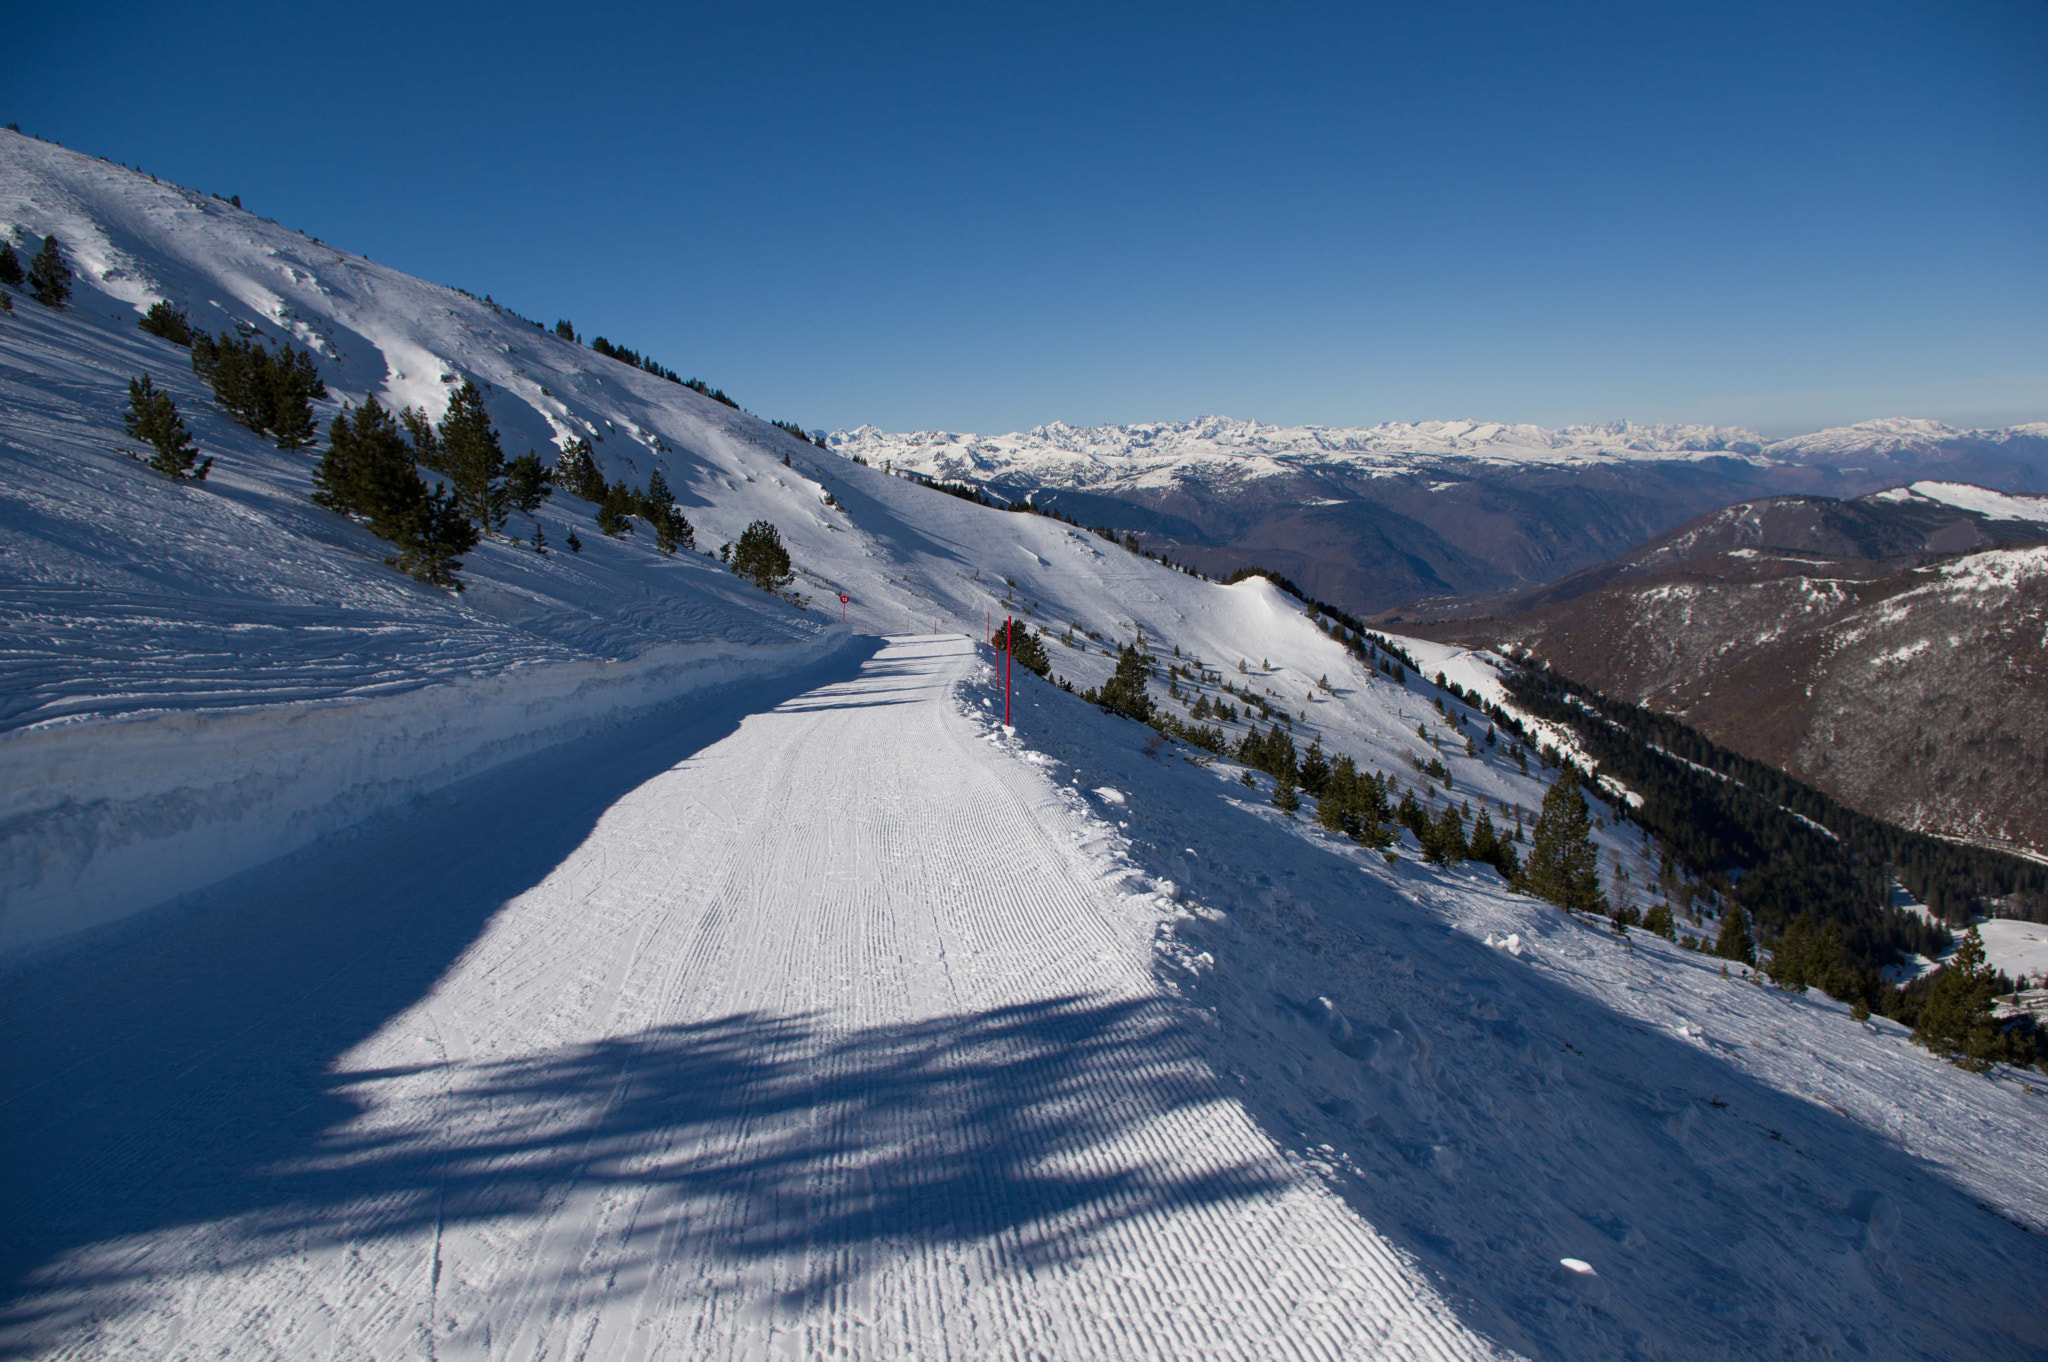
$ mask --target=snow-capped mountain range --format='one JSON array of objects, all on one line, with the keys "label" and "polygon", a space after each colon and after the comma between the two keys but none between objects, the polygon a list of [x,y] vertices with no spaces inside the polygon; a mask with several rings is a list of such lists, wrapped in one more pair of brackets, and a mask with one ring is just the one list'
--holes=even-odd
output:
[{"label": "snow-capped mountain range", "polygon": [[1988,430],[1964,430],[1926,419],[1882,418],[1772,442],[1744,427],[1613,422],[1553,428],[1524,424],[1462,420],[1385,423],[1369,427],[1280,426],[1211,415],[1190,421],[1078,427],[1057,422],[999,436],[933,431],[894,433],[867,426],[826,436],[830,446],[874,463],[885,461],[935,477],[1033,481],[1045,486],[1082,489],[1160,487],[1188,477],[1227,482],[1313,471],[1339,470],[1379,477],[1406,476],[1456,466],[1468,474],[1490,467],[1563,466],[1736,458],[1756,465],[1838,463],[1938,456],[1961,447],[1996,449],[2048,444],[2048,421]]},{"label": "snow-capped mountain range", "polygon": [[1399,423],[1352,430],[1272,426],[1217,417],[1188,422],[1079,428],[1058,423],[1000,437],[938,432],[892,434],[868,427],[827,437],[833,448],[871,464],[980,485],[1118,531],[1139,533],[1172,557],[1219,575],[1247,564],[1281,571],[1316,597],[1367,614],[1425,597],[1511,590],[1547,582],[1606,560],[1695,517],[1744,498],[1790,494],[1852,496],[1928,477],[2019,492],[2048,490],[2048,422],[1991,430],[1961,430],[1923,420],[1879,420],[1774,442],[1738,428],[1617,423],[1559,429],[1466,421]]}]

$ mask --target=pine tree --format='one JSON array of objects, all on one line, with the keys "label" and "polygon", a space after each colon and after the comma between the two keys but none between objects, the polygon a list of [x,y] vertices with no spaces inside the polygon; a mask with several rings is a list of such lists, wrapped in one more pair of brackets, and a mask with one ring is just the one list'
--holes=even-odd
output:
[{"label": "pine tree", "polygon": [[1427,826],[1427,834],[1421,839],[1426,859],[1436,864],[1451,864],[1467,859],[1469,849],[1466,840],[1462,815],[1456,806],[1447,802],[1437,820]]},{"label": "pine tree", "polygon": [[602,504],[609,487],[596,465],[589,440],[579,437],[572,440],[563,448],[556,461],[553,479],[555,485],[578,497],[596,504]]},{"label": "pine tree", "polygon": [[539,555],[545,557],[549,556],[546,536],[542,524],[536,520],[532,544],[534,551]]},{"label": "pine tree", "polygon": [[168,394],[156,389],[149,374],[131,380],[125,424],[129,434],[156,451],[149,461],[150,467],[172,479],[204,480],[213,462],[211,458],[198,462],[196,449],[173,401]]},{"label": "pine tree", "polygon": [[1323,752],[1319,737],[1316,737],[1301,761],[1299,771],[1299,782],[1302,789],[1312,795],[1320,798],[1327,789],[1331,774],[1331,767]]},{"label": "pine tree", "polygon": [[506,498],[511,507],[531,516],[553,492],[552,479],[549,471],[534,451],[530,450],[506,464]]},{"label": "pine tree", "polygon": [[665,555],[673,555],[679,548],[695,550],[694,527],[677,507],[670,505],[656,524],[656,548]]},{"label": "pine tree", "polygon": [[775,526],[766,520],[757,520],[748,526],[735,546],[730,561],[730,570],[768,592],[780,592],[794,579],[790,556]]},{"label": "pine tree", "polygon": [[17,289],[24,287],[25,275],[19,259],[11,244],[0,240],[0,284]]},{"label": "pine tree", "polygon": [[578,340],[575,330],[570,321],[563,319],[555,323],[554,334],[563,339],[573,342]]},{"label": "pine tree", "polygon": [[374,534],[394,543],[402,542],[424,513],[430,494],[415,466],[414,453],[392,415],[371,396],[360,409],[344,409],[329,426],[329,445],[314,472],[315,500],[333,510],[365,516]]},{"label": "pine tree", "polygon": [[600,531],[609,537],[619,537],[633,532],[632,516],[638,508],[639,498],[622,481],[610,485],[596,513],[596,524]]},{"label": "pine tree", "polygon": [[1739,905],[1731,905],[1725,914],[1717,938],[1714,953],[1721,958],[1754,965],[1756,959],[1756,948],[1750,932],[1747,915]]},{"label": "pine tree", "polygon": [[261,423],[274,434],[280,449],[297,449],[311,443],[318,431],[311,407],[312,400],[327,398],[327,392],[311,353],[286,345],[274,356],[258,349],[262,405]]},{"label": "pine tree", "polygon": [[479,534],[461,503],[445,488],[438,488],[415,509],[397,539],[400,552],[390,562],[420,581],[461,591],[464,587],[457,574],[462,565],[460,556],[477,546]]},{"label": "pine tree", "polygon": [[998,654],[1012,647],[1015,664],[1042,678],[1050,674],[1050,660],[1040,637],[1021,621],[1015,621],[1009,629],[997,631],[995,644]]},{"label": "pine tree", "polygon": [[408,405],[399,412],[398,420],[412,443],[416,463],[433,471],[446,473],[446,462],[439,436],[432,421],[425,412]]},{"label": "pine tree", "polygon": [[668,509],[674,505],[674,498],[659,467],[650,472],[647,487],[640,497],[640,513],[652,523],[658,524]]},{"label": "pine tree", "polygon": [[1986,961],[1981,935],[1974,924],[1958,938],[1954,956],[1932,979],[1915,1024],[1911,1039],[1966,1069],[1982,1071],[1998,1060],[2030,1063],[2032,1046],[2019,1034],[2005,1035],[1993,1007],[2000,988],[1997,973]]},{"label": "pine tree", "polygon": [[264,430],[267,402],[268,355],[259,344],[224,332],[217,337],[195,336],[192,348],[192,365],[195,373],[208,382],[218,401],[235,421],[256,432]]},{"label": "pine tree", "polygon": [[1520,888],[1569,910],[1604,913],[1608,904],[1598,882],[1598,854],[1591,841],[1589,813],[1576,770],[1567,766],[1547,794],[1533,832],[1529,855],[1521,870]]},{"label": "pine tree", "polygon": [[32,260],[27,273],[27,283],[36,300],[46,306],[58,309],[66,307],[71,295],[70,270],[62,258],[54,235],[45,235],[41,248]]},{"label": "pine tree", "polygon": [[582,545],[572,526],[568,531],[565,540],[566,545],[572,553],[580,553]]},{"label": "pine tree", "polygon": [[1296,784],[1291,774],[1283,774],[1277,778],[1272,800],[1273,805],[1291,818],[1300,807],[1300,799]]},{"label": "pine tree", "polygon": [[158,300],[137,323],[140,329],[181,346],[190,347],[195,339],[185,312],[175,308],[167,301]]},{"label": "pine tree", "polygon": [[1082,697],[1107,712],[1147,723],[1151,721],[1153,713],[1146,684],[1151,672],[1148,655],[1134,644],[1126,644],[1121,647],[1114,673],[1099,690],[1091,689]]},{"label": "pine tree", "polygon": [[445,472],[452,483],[455,502],[483,534],[490,534],[503,524],[506,514],[505,463],[496,430],[492,427],[475,382],[466,380],[454,395],[438,432]]},{"label": "pine tree", "polygon": [[1642,925],[1647,930],[1668,940],[1675,939],[1675,922],[1669,903],[1661,900],[1650,908],[1644,916]]}]

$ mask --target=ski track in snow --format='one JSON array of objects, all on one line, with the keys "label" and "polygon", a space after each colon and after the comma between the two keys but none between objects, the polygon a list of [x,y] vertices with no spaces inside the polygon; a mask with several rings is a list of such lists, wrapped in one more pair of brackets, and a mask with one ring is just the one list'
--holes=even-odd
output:
[{"label": "ski track in snow", "polygon": [[[208,1108],[192,1121],[269,1121],[291,1096],[329,1114],[259,1162],[208,1170],[196,1148],[165,1149],[159,1122],[99,1109],[66,1169],[73,1179],[29,1186],[36,1223],[66,1224],[63,1201],[141,1178],[134,1165],[171,1156],[188,1182],[150,1210],[99,1203],[76,1217],[153,1222],[51,1253],[10,1313],[12,1343],[52,1355],[753,1357],[758,1356],[1489,1356],[1413,1265],[1270,1141],[1207,1067],[1151,972],[1158,902],[1105,879],[1100,827],[1033,768],[996,759],[950,698],[973,653],[960,639],[900,638],[849,677],[792,696],[611,802],[573,851],[489,918],[425,994],[313,1072],[269,1075],[245,1052],[251,1029],[312,1024],[265,1015],[190,1016],[200,1053],[165,1055],[140,1100]],[[343,993],[427,928],[399,928],[499,854],[476,822],[510,816],[502,787],[460,791],[371,867],[331,846],[240,881],[222,897],[345,912],[374,879],[397,898],[312,961],[237,934],[248,959],[211,961],[219,980],[282,970]],[[124,1053],[74,1054],[79,1032],[15,1014],[11,1126],[29,1148],[76,1096],[66,1077],[138,1062]],[[185,975],[148,950],[116,959],[157,983],[126,979],[120,1014],[174,1016]],[[320,884],[354,860],[341,891]],[[276,1005],[318,1004],[292,988]]]}]

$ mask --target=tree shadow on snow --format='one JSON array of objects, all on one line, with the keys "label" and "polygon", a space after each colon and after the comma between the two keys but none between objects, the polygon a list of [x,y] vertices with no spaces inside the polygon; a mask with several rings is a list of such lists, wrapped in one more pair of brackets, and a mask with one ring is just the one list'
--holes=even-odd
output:
[{"label": "tree shadow on snow", "polygon": [[[787,677],[700,693],[603,734],[512,763],[15,972],[0,1001],[0,1268],[13,1329],[32,1326],[51,1265],[73,1250],[174,1227],[241,1217],[343,1236],[405,1226],[420,1179],[450,1177],[445,1152],[399,1145],[350,1148],[345,1134],[377,1081],[333,1072],[338,1058],[425,994],[505,902],[539,883],[583,842],[604,812],[630,791],[726,737],[750,714],[841,691],[857,676],[874,676],[879,640]],[[582,1052],[465,1074],[464,1081],[545,1107],[584,1111],[596,1074],[639,1073],[618,1107],[560,1127],[555,1149],[542,1114],[508,1136],[535,1142],[521,1153],[542,1174],[447,1183],[486,1215],[538,1187],[577,1150],[620,1144],[639,1131],[824,1100],[860,1106],[909,1103],[934,1066],[985,1051],[943,1079],[975,1090],[966,1126],[929,1135],[942,1158],[929,1180],[907,1159],[883,1171],[867,1213],[873,1234],[973,1234],[984,1224],[1026,1225],[1048,1214],[1143,1201],[1147,1189],[1115,1175],[1042,1174],[995,1156],[1006,1124],[1029,1135],[1017,1147],[1058,1148],[1062,1115],[1033,1099],[1031,1083],[1057,1089],[1115,1037],[1152,1025],[1136,1015],[1066,1002],[1032,1014],[973,1018],[848,1038],[825,1047],[848,1072],[826,1097],[787,1060],[808,1042],[801,1021],[747,1018],[622,1040]],[[819,1173],[845,1130],[813,1146],[797,1135],[756,1174],[762,1187]],[[784,1234],[859,1239],[861,1229],[758,1214],[734,1251],[766,1251]],[[400,1209],[357,1213],[352,1198],[381,1187]],[[676,1193],[728,1175],[705,1166],[676,1172]]]},{"label": "tree shadow on snow", "polygon": [[[2048,1279],[2048,1237],[2007,1223],[1940,1168],[1858,1121],[1753,1078],[1706,1044],[1622,1013],[1563,981],[1576,954],[1624,948],[1606,928],[1549,911],[1527,959],[1486,945],[1360,870],[1361,855],[1318,844],[1217,794],[1239,796],[1205,771],[1147,760],[1133,726],[1063,705],[1057,720],[1081,787],[1105,781],[1140,793],[1118,811],[1137,864],[1229,916],[1174,925],[1187,954],[1161,953],[1161,981],[1223,1023],[1205,1029],[1212,1065],[1243,1075],[1246,1106],[1279,1146],[1303,1152],[1374,1229],[1416,1259],[1468,1326],[1535,1357],[1914,1356],[2039,1357],[2048,1351],[2039,1285]],[[1422,897],[1458,890],[1458,880],[1406,862],[1391,872]],[[1681,955],[1659,969],[1713,968],[1639,936],[1639,952]],[[1156,802],[1143,792],[1180,779],[1212,787]],[[1771,990],[1769,1005],[1805,1009],[1809,1001]],[[1216,963],[1191,972],[1175,962],[1208,951]],[[1564,1257],[1593,1263],[1597,1279],[1560,1267]],[[1953,1072],[1933,1066],[1926,1100]],[[1457,872],[1498,886],[1488,868]],[[1819,1082],[1834,1062],[1812,1057]]]}]

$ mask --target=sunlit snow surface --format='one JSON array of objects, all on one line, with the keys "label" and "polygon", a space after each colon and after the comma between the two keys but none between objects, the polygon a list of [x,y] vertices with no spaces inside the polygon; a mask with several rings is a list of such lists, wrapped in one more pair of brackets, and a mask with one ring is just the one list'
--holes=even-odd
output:
[{"label": "sunlit snow surface", "polygon": [[[0,133],[0,221],[62,237],[85,273],[66,314],[21,299],[0,326],[0,589],[5,591],[0,926],[42,953],[15,959],[0,1004],[0,1255],[9,1283],[0,1346],[44,1356],[1662,1357],[2031,1356],[2048,1349],[2038,1287],[2048,1276],[2048,1100],[2013,1075],[1967,1076],[1826,1000],[1774,992],[1661,941],[1562,918],[1475,866],[1440,871],[1325,838],[1253,786],[1026,677],[1007,733],[982,631],[1010,611],[1046,628],[1055,674],[1092,686],[1140,630],[1162,658],[1256,691],[1309,739],[1401,777],[1440,755],[1461,798],[1509,823],[1542,797],[1469,711],[1363,668],[1265,581],[1216,588],[1044,518],[988,511],[851,463],[497,312],[120,168]],[[222,420],[176,350],[133,327],[159,295],[216,329],[243,320],[317,344],[336,395],[438,403],[443,373],[477,378],[512,453],[581,430],[615,477],[662,469],[710,547],[766,516],[789,538],[809,612],[744,588],[715,564],[597,535],[587,505],[559,495],[543,513],[554,556],[499,541],[473,555],[461,598],[404,581],[365,533],[307,502],[308,455],[279,453]],[[127,458],[118,420],[127,377],[146,368],[172,390],[217,470],[203,487],[167,485]],[[1487,657],[1414,644],[1424,670],[1497,694]],[[1650,880],[1639,833],[1602,826],[1603,861]],[[849,630],[821,605],[849,592]]]}]

